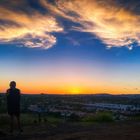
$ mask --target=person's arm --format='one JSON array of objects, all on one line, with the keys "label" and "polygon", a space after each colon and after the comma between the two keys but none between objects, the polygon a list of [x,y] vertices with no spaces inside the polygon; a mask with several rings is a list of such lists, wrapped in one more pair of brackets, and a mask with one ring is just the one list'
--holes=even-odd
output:
[{"label": "person's arm", "polygon": [[18,97],[20,103],[20,101],[21,91],[18,89],[18,94],[19,96]]}]

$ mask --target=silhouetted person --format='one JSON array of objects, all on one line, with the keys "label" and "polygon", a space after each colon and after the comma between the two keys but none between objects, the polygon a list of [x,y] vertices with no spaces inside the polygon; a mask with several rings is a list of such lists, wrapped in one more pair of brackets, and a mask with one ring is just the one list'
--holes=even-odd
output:
[{"label": "silhouetted person", "polygon": [[14,117],[16,118],[19,131],[19,132],[23,132],[22,131],[20,123],[20,90],[16,88],[16,83],[17,82],[13,81],[9,83],[11,84],[9,85],[10,87],[7,91],[6,96],[7,94],[7,107],[8,113],[10,116],[10,128],[11,126],[10,132],[12,133],[13,131]]}]

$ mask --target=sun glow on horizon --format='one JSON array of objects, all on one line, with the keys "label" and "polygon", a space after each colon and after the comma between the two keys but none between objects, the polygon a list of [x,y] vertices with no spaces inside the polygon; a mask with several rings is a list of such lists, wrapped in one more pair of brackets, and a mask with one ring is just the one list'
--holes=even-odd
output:
[{"label": "sun glow on horizon", "polygon": [[78,94],[82,93],[82,90],[78,87],[72,87],[72,89],[71,87],[69,91],[70,93],[71,94]]}]

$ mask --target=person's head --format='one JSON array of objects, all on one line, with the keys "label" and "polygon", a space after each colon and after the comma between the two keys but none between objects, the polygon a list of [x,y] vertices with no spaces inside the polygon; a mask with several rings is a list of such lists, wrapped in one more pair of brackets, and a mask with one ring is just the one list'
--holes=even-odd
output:
[{"label": "person's head", "polygon": [[11,81],[10,84],[10,88],[15,88],[16,86],[16,82],[15,81]]}]

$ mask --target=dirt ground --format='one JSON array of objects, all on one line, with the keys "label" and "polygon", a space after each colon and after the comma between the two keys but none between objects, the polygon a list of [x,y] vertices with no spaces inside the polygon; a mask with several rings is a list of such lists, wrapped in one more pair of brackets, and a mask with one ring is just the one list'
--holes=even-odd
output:
[{"label": "dirt ground", "polygon": [[5,134],[6,129],[5,131],[4,129],[0,131],[0,140],[46,140],[140,140],[140,122],[117,122],[113,123],[106,123],[92,124],[72,123],[49,124],[38,124],[34,126],[25,126],[24,128],[24,132],[21,134],[16,133],[15,131],[13,135],[6,133]]}]

